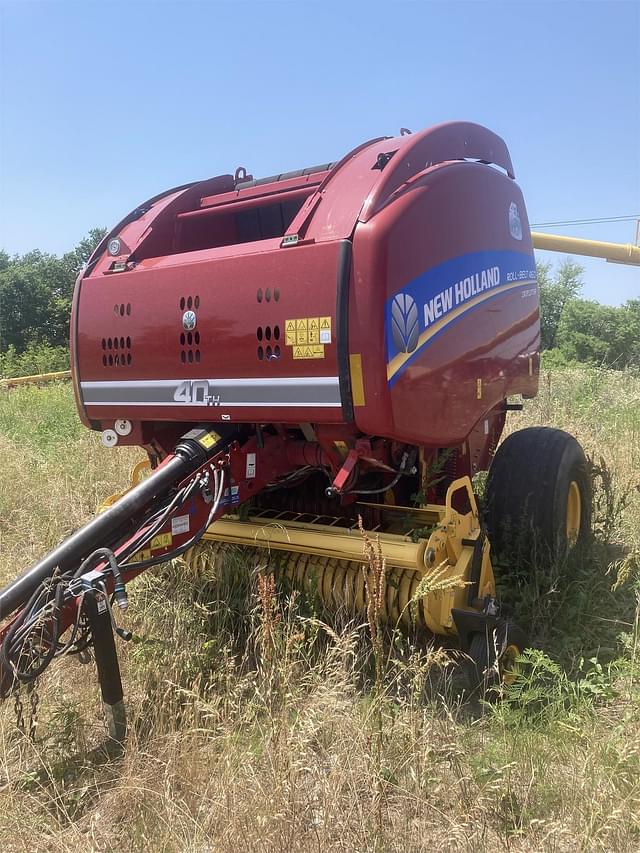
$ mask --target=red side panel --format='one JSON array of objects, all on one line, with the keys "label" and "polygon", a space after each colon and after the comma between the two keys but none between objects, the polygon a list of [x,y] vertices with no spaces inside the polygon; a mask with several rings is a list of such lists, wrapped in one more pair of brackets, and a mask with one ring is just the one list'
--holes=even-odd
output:
[{"label": "red side panel", "polygon": [[459,162],[432,167],[367,222],[358,224],[354,240],[354,270],[350,309],[350,353],[362,353],[365,404],[355,408],[356,423],[364,433],[384,435],[412,443],[440,446],[461,444],[481,418],[509,394],[535,395],[537,388],[539,337],[538,300],[534,261],[524,201],[515,182],[488,165]]},{"label": "red side panel", "polygon": [[78,378],[82,403],[88,418],[107,426],[117,418],[151,421],[189,421],[298,422],[316,420],[332,423],[343,420],[339,388],[336,337],[336,288],[339,245],[335,243],[279,249],[279,240],[261,241],[259,253],[248,244],[142,261],[134,270],[110,274],[95,273],[82,281],[76,305]]}]

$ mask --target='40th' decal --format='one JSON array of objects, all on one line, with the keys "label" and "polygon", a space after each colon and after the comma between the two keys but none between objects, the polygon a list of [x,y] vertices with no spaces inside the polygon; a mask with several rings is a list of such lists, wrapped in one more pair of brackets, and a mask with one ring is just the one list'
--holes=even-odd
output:
[{"label": "'40th' decal", "polygon": [[174,393],[173,398],[175,402],[192,405],[221,406],[221,399],[219,394],[212,394],[209,382],[206,380],[182,381]]}]

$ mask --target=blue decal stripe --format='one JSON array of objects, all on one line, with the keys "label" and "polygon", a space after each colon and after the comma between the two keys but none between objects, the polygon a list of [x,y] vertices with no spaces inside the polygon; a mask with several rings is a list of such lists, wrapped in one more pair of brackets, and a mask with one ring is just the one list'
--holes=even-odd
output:
[{"label": "blue decal stripe", "polygon": [[464,304],[473,304],[478,295],[503,289],[508,285],[527,282],[535,278],[535,259],[531,253],[509,250],[490,249],[458,256],[425,270],[387,300],[385,309],[387,363],[394,363],[397,357],[404,359],[415,350],[419,340],[426,330],[434,326],[444,317]]},{"label": "blue decal stripe", "polygon": [[421,333],[416,349],[409,353],[399,353],[392,358],[387,365],[387,377],[389,384],[393,385],[407,366],[419,355],[423,348],[445,329],[449,325],[468,311],[489,300],[519,287],[528,286],[537,283],[535,279],[508,283],[500,285],[477,296],[473,299],[464,302]]}]

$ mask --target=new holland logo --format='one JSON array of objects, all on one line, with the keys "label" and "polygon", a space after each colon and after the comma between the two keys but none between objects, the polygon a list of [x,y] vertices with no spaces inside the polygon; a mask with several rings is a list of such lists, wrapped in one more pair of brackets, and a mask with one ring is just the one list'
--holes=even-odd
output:
[{"label": "new holland logo", "polygon": [[414,299],[407,294],[399,293],[394,297],[391,308],[392,334],[394,344],[398,351],[409,353],[416,349],[419,336],[418,310]]},{"label": "new holland logo", "polygon": [[183,321],[182,319],[183,328],[187,331],[193,330],[196,326],[197,322],[197,318],[195,312],[188,310],[183,315]]},{"label": "new holland logo", "polygon": [[508,214],[510,234],[516,240],[522,240],[523,235],[521,221],[519,215],[517,204],[513,201],[510,205]]}]

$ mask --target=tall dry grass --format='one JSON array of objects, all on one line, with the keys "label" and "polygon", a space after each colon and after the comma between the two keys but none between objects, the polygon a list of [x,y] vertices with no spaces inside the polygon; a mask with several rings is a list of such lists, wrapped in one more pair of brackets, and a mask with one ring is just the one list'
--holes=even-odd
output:
[{"label": "tall dry grass", "polygon": [[[131,729],[124,756],[107,761],[90,753],[104,733],[93,669],[69,659],[52,668],[39,688],[41,708],[35,745],[16,731],[12,704],[0,708],[0,835],[3,851],[246,851],[590,850],[640,850],[640,750],[635,569],[631,566],[627,583],[614,593],[615,566],[638,545],[640,446],[640,380],[629,375],[578,370],[544,376],[540,396],[510,420],[509,430],[531,423],[552,423],[575,433],[597,462],[603,456],[611,494],[595,556],[583,565],[562,568],[537,597],[516,602],[546,648],[529,654],[518,691],[493,706],[465,704],[457,689],[457,669],[446,654],[419,639],[391,632],[379,636],[372,613],[375,659],[371,655],[371,620],[333,625],[299,596],[275,589],[264,556],[227,547],[189,567],[181,564],[152,571],[133,583],[127,623],[136,639],[120,648]],[[0,399],[0,582],[6,581],[90,514],[98,500],[123,485],[134,453],[106,451],[76,423],[68,387],[17,391]]]}]

